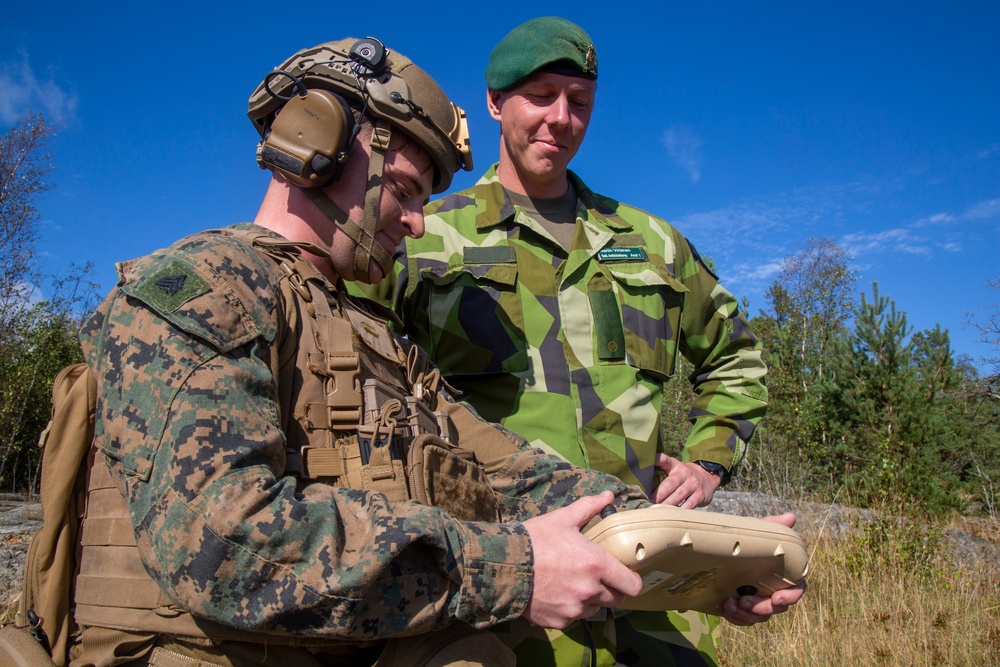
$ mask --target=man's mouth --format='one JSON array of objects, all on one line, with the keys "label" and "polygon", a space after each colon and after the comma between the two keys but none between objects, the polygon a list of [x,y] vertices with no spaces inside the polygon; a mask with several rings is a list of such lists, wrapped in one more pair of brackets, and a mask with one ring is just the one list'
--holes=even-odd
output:
[{"label": "man's mouth", "polygon": [[542,145],[549,149],[556,150],[565,150],[566,146],[556,141],[551,139],[539,138],[535,138],[534,142]]}]

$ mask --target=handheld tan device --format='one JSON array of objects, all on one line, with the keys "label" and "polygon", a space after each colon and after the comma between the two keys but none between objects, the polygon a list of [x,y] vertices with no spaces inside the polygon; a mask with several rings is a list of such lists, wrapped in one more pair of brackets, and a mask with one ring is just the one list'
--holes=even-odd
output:
[{"label": "handheld tan device", "polygon": [[612,514],[587,530],[585,535],[642,576],[644,586],[639,596],[626,598],[620,608],[642,610],[696,610],[719,616],[724,600],[745,595],[769,596],[776,591],[793,586],[807,574],[808,557],[803,539],[792,529],[777,523],[760,519],[658,505]]}]

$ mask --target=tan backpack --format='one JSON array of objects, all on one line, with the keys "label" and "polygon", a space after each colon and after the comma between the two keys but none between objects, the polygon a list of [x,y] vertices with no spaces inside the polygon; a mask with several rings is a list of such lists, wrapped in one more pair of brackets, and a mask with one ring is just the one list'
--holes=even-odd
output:
[{"label": "tan backpack", "polygon": [[[0,639],[0,665],[25,665],[46,664],[43,653],[36,650],[40,646],[60,666],[65,664],[70,638],[76,630],[71,613],[75,575],[78,564],[78,533],[83,514],[86,495],[86,472],[89,468],[88,456],[93,438],[96,400],[96,383],[86,364],[80,363],[63,368],[54,380],[52,395],[52,419],[39,438],[39,446],[43,448],[41,472],[41,493],[43,525],[32,538],[24,569],[24,581],[15,623]],[[23,641],[29,632],[35,638],[29,642]]]}]

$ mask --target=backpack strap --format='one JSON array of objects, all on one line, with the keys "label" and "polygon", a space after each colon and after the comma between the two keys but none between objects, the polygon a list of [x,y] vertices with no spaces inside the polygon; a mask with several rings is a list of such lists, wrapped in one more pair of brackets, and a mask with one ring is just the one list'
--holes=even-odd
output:
[{"label": "backpack strap", "polygon": [[80,363],[63,368],[53,382],[52,419],[40,437],[39,446],[43,448],[41,471],[41,493],[43,525],[32,538],[25,565],[23,590],[16,617],[16,625],[31,627],[37,639],[47,641],[57,662],[66,656],[71,637],[77,630],[70,612],[73,595],[79,524],[85,508],[87,460],[94,434],[94,416],[97,392],[96,381],[86,364]]}]

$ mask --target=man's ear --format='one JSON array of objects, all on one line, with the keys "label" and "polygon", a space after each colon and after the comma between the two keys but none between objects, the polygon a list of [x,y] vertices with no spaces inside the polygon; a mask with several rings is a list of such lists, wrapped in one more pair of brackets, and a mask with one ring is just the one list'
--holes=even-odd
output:
[{"label": "man's ear", "polygon": [[493,119],[499,122],[501,119],[500,111],[501,113],[502,100],[503,92],[487,89],[487,106],[490,114]]}]

